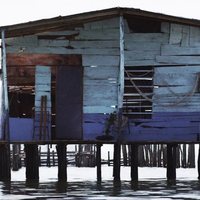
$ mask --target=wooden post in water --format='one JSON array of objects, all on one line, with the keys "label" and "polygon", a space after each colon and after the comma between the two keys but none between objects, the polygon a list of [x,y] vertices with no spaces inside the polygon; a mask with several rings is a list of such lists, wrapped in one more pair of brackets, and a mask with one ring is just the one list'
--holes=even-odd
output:
[{"label": "wooden post in water", "polygon": [[120,181],[120,173],[121,157],[121,145],[119,143],[115,143],[114,146],[114,151],[113,166],[113,173],[114,181]]},{"label": "wooden post in water", "polygon": [[138,181],[138,145],[136,144],[131,144],[131,181]]},{"label": "wooden post in water", "polygon": [[170,180],[175,180],[176,178],[176,147],[177,145],[172,144],[168,144],[167,147],[167,179]]},{"label": "wooden post in water", "polygon": [[101,182],[102,177],[101,176],[101,148],[102,144],[97,144],[96,159],[97,173],[97,181],[100,182]]},{"label": "wooden post in water", "polygon": [[1,144],[0,147],[0,181],[10,180],[11,178],[10,163],[10,148],[9,144]]},{"label": "wooden post in water", "polygon": [[25,144],[24,147],[25,145],[26,162],[26,179],[29,180],[39,180],[39,162],[38,149],[38,145],[36,144]]},{"label": "wooden post in water", "polygon": [[61,181],[67,181],[67,165],[66,150],[66,145],[64,144],[57,144],[56,149],[57,149],[58,163],[58,180]]},{"label": "wooden post in water", "polygon": [[13,171],[15,171],[19,170],[20,167],[21,169],[21,163],[20,152],[21,154],[20,150],[21,152],[20,144],[13,144],[12,147],[12,167]]}]

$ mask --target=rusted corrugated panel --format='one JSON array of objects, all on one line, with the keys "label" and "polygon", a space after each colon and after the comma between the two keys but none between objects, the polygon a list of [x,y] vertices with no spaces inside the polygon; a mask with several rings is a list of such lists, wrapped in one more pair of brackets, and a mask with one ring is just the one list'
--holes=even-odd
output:
[{"label": "rusted corrugated panel", "polygon": [[79,66],[81,63],[81,56],[79,55],[69,55],[51,54],[14,54],[16,53],[12,54],[8,53],[7,56],[7,66],[21,66],[19,65],[32,66],[40,65],[49,66],[57,66],[61,65],[68,66],[66,65],[77,66],[75,65]]}]

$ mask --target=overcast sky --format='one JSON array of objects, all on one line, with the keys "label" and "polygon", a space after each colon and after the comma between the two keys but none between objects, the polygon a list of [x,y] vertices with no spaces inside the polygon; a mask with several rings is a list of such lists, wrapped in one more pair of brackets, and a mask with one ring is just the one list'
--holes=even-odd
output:
[{"label": "overcast sky", "polygon": [[55,17],[61,15],[63,16],[78,13],[95,10],[97,10],[114,7],[131,7],[156,12],[178,16],[189,18],[193,18],[200,19],[200,0],[2,0],[0,7],[0,26],[5,25],[13,24],[47,18]]}]

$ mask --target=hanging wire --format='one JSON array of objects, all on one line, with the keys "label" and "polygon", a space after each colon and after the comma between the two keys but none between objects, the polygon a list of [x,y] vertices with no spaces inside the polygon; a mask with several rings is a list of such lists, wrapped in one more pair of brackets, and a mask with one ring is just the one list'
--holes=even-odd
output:
[{"label": "hanging wire", "polygon": [[[125,72],[127,76],[130,80],[131,83],[136,90],[143,98],[152,103],[155,105],[158,105],[168,107],[176,106],[180,104],[181,103],[186,103],[186,101],[184,101],[189,99],[189,97],[193,96],[196,91],[198,83],[199,77],[198,79],[198,75],[195,81],[195,83],[191,91],[186,94],[182,96],[182,98],[175,102],[171,103],[168,104],[168,105],[153,101],[157,99],[153,98],[155,99],[153,100],[146,95],[146,94],[142,92],[132,79],[133,77],[129,74],[127,70],[125,70]],[[171,90],[169,85],[167,85],[168,90],[174,95],[179,97],[180,99],[180,95],[178,95]],[[157,98],[158,100],[160,99],[158,98]]]}]

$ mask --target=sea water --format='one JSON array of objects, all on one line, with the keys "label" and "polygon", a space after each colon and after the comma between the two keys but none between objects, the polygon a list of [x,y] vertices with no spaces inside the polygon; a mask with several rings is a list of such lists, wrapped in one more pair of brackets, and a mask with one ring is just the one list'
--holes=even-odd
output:
[{"label": "sea water", "polygon": [[20,199],[20,200],[27,199],[80,199],[80,200],[87,199],[95,199],[99,200],[108,199],[112,200],[116,199],[156,199],[169,200],[200,199],[200,183],[197,178],[198,174],[196,169],[177,169],[177,178],[176,182],[168,182],[166,179],[166,169],[162,168],[139,168],[139,181],[136,183],[131,183],[130,178],[130,167],[121,167],[121,182],[113,182],[112,171],[112,166],[102,166],[102,182],[98,183],[96,180],[96,168],[79,168],[71,166],[67,168],[68,182],[57,182],[57,167],[40,167],[40,180],[38,181],[29,182],[25,181],[25,167],[16,172],[12,172],[12,178],[10,182],[0,182],[0,199],[6,200],[11,199],[15,200]]}]

